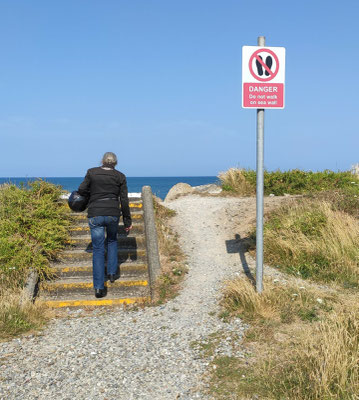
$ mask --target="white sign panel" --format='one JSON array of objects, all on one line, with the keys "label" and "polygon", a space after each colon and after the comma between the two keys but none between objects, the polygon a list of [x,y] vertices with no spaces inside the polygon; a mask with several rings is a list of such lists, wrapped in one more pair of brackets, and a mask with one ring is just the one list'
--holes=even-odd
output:
[{"label": "white sign panel", "polygon": [[242,46],[242,108],[258,108],[260,109],[271,108],[284,109],[285,72],[285,48],[281,47]]}]

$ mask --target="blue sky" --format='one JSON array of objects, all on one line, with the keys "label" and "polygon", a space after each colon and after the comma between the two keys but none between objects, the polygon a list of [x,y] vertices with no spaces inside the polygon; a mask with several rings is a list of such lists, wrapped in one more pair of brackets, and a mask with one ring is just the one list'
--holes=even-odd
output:
[{"label": "blue sky", "polygon": [[270,169],[345,170],[358,161],[359,132],[357,120],[359,99],[359,47],[357,41],[359,1],[305,0],[300,1],[168,0],[65,0],[57,1],[0,0],[0,135],[0,176],[83,176],[87,168],[98,165],[104,151],[114,151],[119,157],[119,168],[129,176],[159,176],[214,175],[233,166],[255,168],[256,125],[256,110],[241,109],[241,49],[243,45],[256,45],[258,36],[265,35],[267,46],[282,46],[286,48],[286,108],[282,110],[266,110],[265,115],[265,168]]}]

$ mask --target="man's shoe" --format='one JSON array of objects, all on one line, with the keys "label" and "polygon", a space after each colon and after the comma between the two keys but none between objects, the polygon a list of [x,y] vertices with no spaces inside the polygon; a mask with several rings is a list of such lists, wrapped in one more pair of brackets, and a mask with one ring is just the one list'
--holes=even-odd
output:
[{"label": "man's shoe", "polygon": [[95,289],[95,297],[97,298],[101,298],[106,296],[106,292],[105,289]]},{"label": "man's shoe", "polygon": [[116,278],[115,274],[109,274],[109,279],[111,283],[114,283],[115,282],[115,278]]}]

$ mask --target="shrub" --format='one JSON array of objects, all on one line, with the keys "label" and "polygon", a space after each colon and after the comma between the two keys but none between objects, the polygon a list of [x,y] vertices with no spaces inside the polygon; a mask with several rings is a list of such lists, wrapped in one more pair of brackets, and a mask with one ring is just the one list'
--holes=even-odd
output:
[{"label": "shrub", "polygon": [[[359,176],[353,175],[350,171],[342,172],[335,172],[328,170],[321,172],[303,171],[296,169],[282,172],[278,170],[272,172],[264,171],[264,195],[273,194],[277,196],[287,194],[302,194],[333,190],[352,189],[359,195]],[[225,172],[219,173],[219,178],[222,184],[224,190],[233,192],[244,196],[254,194],[256,189],[256,171],[248,169],[241,169],[232,168]]]},{"label": "shrub", "polygon": [[0,190],[0,269],[1,275],[0,286],[22,286],[30,267],[36,270],[41,276],[49,272],[49,261],[55,257],[59,250],[63,248],[68,237],[69,219],[65,216],[68,211],[67,206],[60,202],[61,188],[44,181],[35,181],[25,188],[19,188],[14,185],[4,185]]}]

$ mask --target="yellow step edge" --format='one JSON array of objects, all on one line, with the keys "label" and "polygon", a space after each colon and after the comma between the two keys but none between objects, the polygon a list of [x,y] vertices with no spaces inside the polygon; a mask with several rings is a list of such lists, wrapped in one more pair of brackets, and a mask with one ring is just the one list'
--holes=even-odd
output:
[{"label": "yellow step edge", "polygon": [[[66,240],[65,239],[65,244],[70,245],[83,244],[83,243],[87,244],[91,243],[91,237],[84,237],[86,238],[80,237],[73,237],[73,238]],[[131,236],[127,237],[123,237],[125,238],[119,237],[118,239],[123,241],[128,240],[136,241],[136,243],[139,242],[139,243],[144,240],[144,237],[134,237]],[[131,239],[134,238],[134,240]]]},{"label": "yellow step edge", "polygon": [[136,203],[130,202],[129,205],[130,208],[142,208],[143,204],[142,206],[142,203]]},{"label": "yellow step edge", "polygon": [[[69,230],[70,232],[75,231],[89,231],[89,226],[87,225],[83,225],[85,226],[80,226],[70,227]],[[136,225],[133,227],[142,227],[142,225]]]},{"label": "yellow step edge", "polygon": [[[71,214],[71,218],[75,219],[76,220],[84,220],[88,218],[87,215],[79,214]],[[144,216],[143,215],[142,213],[133,213],[132,215],[131,213],[131,218],[134,219],[140,219]]]},{"label": "yellow step edge", "polygon": [[142,206],[142,203],[130,203],[129,206],[133,208],[142,208],[143,204]]},{"label": "yellow step edge", "polygon": [[[131,248],[127,249],[121,249],[120,247],[119,252],[120,255],[124,253],[129,255],[130,257],[134,255],[138,256],[139,257],[144,257],[146,254],[146,250],[144,249]],[[80,253],[75,253],[70,251],[69,249],[68,253],[63,254],[65,253],[60,254],[59,258],[62,259],[66,258],[66,259],[87,257],[88,255],[92,255],[93,253],[86,252],[84,251]]]},{"label": "yellow step edge", "polygon": [[150,297],[134,297],[136,298],[113,299],[89,300],[83,300],[53,301],[42,301],[42,303],[52,308],[74,307],[97,306],[107,306],[127,304],[142,303],[146,303],[150,302]]},{"label": "yellow step edge", "polygon": [[[77,288],[78,289],[89,289],[93,288],[93,283],[82,282],[70,283],[59,283],[54,282],[54,283],[41,283],[41,289],[51,292],[51,291],[71,289]],[[148,286],[148,280],[130,280],[128,281],[117,281],[109,285],[105,281],[105,287],[120,287],[143,286]]]},{"label": "yellow step edge", "polygon": [[[92,272],[92,266],[77,266],[73,267],[61,267],[55,268],[51,271],[54,273],[59,272],[65,273],[70,272],[81,272],[91,270]],[[139,265],[130,266],[132,265],[124,266],[120,266],[120,270],[124,271],[129,270],[129,271],[134,269],[141,270],[147,270],[147,265],[145,264],[137,264]]]}]

